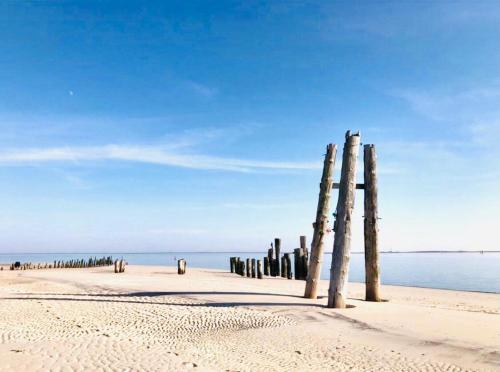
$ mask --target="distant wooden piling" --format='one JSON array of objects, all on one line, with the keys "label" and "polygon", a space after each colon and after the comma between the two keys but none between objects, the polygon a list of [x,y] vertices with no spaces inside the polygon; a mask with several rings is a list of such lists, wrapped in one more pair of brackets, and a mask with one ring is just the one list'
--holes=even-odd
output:
[{"label": "distant wooden piling", "polygon": [[283,255],[280,260],[281,262],[281,277],[286,278],[287,276],[287,271],[288,269],[286,261],[285,256]]},{"label": "distant wooden piling", "polygon": [[179,259],[178,262],[178,274],[180,275],[184,275],[186,271],[186,265],[187,267],[186,260],[184,259]]},{"label": "distant wooden piling", "polygon": [[246,277],[250,277],[251,275],[251,268],[250,266],[251,262],[249,258],[247,258],[246,261]]},{"label": "distant wooden piling", "polygon": [[122,259],[120,259],[119,264],[119,272],[121,273],[125,271],[125,261]]},{"label": "distant wooden piling", "polygon": [[308,272],[309,252],[307,246],[306,236],[300,236],[299,241],[300,239],[300,248],[301,248],[303,252],[302,259],[302,272],[301,279],[306,280],[307,278]]},{"label": "distant wooden piling", "polygon": [[378,236],[379,227],[378,226],[378,194],[376,166],[376,156],[375,145],[368,144],[364,146],[364,234],[365,256],[365,276],[366,290],[365,297],[366,301],[372,301],[377,302],[381,301],[380,294],[380,270],[379,259]]},{"label": "distant wooden piling", "polygon": [[262,261],[261,260],[257,260],[257,278],[259,279],[263,279]]},{"label": "distant wooden piling", "polygon": [[269,258],[270,257],[264,257],[263,261],[264,263],[264,274],[265,276],[269,276],[270,275]]},{"label": "distant wooden piling", "polygon": [[118,260],[115,260],[114,265],[114,273],[119,273]]},{"label": "distant wooden piling", "polygon": [[271,247],[272,248],[268,249],[268,256],[270,268],[270,276],[276,277],[275,276],[277,275],[276,270],[275,272],[276,266],[274,256],[274,247],[273,243],[271,243]]},{"label": "distant wooden piling", "polygon": [[351,222],[355,199],[357,162],[360,143],[360,133],[352,134],[349,130],[346,134],[346,140],[343,151],[343,158],[340,183],[339,188],[339,197],[336,212],[336,218],[334,228],[335,233],[330,276],[330,285],[328,295],[328,307],[333,308],[346,308],[346,291],[349,267],[351,239]]},{"label": "distant wooden piling", "polygon": [[235,272],[235,259],[237,258],[233,257],[230,257],[230,272],[233,273]]},{"label": "distant wooden piling", "polygon": [[337,150],[337,146],[332,143],[327,146],[320,188],[316,217],[316,219],[313,225],[314,230],[311,248],[307,279],[304,297],[312,299],[316,299],[321,270],[322,260],[323,262],[324,241],[328,228],[330,205],[330,196],[333,184],[333,178],[335,162]]},{"label": "distant wooden piling", "polygon": [[301,249],[302,248],[295,248],[294,251],[294,267],[295,279],[297,280],[301,280],[302,278],[302,270],[301,272],[302,263],[301,254],[302,256]]},{"label": "distant wooden piling", "polygon": [[279,276],[281,271],[280,268],[280,257],[281,243],[281,239],[277,238],[274,239],[275,257],[275,276]]},{"label": "distant wooden piling", "polygon": [[292,269],[290,255],[289,253],[285,253],[284,255],[284,259],[287,270],[286,271],[286,276],[284,276],[288,279],[292,279],[292,274],[293,276]]},{"label": "distant wooden piling", "polygon": [[257,268],[256,259],[253,258],[251,261],[251,276],[252,278],[256,278],[256,272]]}]

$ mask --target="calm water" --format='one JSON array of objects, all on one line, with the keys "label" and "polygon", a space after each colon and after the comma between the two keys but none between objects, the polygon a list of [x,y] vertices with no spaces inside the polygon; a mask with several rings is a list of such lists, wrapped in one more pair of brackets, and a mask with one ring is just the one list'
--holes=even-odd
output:
[{"label": "calm water", "polygon": [[[389,253],[381,254],[381,261],[382,283],[387,284],[461,290],[491,292],[500,293],[500,253],[486,253],[482,254],[478,253]],[[263,258],[263,253],[247,253],[136,253],[112,254],[114,258],[124,258],[131,264],[154,265],[176,265],[176,258],[186,258],[189,267],[220,269],[229,270],[229,257],[238,256],[242,258]],[[0,263],[10,263],[15,261],[28,262],[51,262],[55,260],[66,260],[78,258],[88,258],[90,254],[78,253],[80,254],[0,254]],[[349,281],[364,282],[364,254],[352,254]],[[331,260],[331,255],[325,255],[321,278],[328,279]],[[105,253],[94,253],[98,257],[111,254]]]}]

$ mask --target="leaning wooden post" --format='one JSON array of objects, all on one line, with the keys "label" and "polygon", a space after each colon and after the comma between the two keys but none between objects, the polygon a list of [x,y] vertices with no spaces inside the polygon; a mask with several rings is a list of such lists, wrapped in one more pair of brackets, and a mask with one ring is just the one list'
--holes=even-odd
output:
[{"label": "leaning wooden post", "polygon": [[178,262],[178,274],[180,275],[184,275],[186,271],[186,263],[185,259],[179,259]]},{"label": "leaning wooden post", "polygon": [[343,157],[340,182],[339,187],[339,197],[337,205],[336,219],[334,227],[335,234],[334,239],[334,244],[332,256],[332,264],[330,274],[330,283],[328,299],[328,307],[333,308],[346,308],[346,291],[348,276],[350,254],[351,236],[351,222],[355,199],[357,163],[360,141],[360,133],[352,134],[349,130],[346,134],[346,140],[343,151]]},{"label": "leaning wooden post", "polygon": [[304,297],[312,299],[317,299],[318,284],[320,277],[324,246],[324,237],[326,236],[328,227],[328,218],[330,207],[330,195],[333,184],[333,175],[337,149],[336,145],[330,144],[327,146],[322,177],[320,185],[320,190],[317,209],[316,220],[313,225],[314,229],[313,238],[311,245],[311,250],[306,284]]},{"label": "leaning wooden post", "polygon": [[381,301],[380,294],[380,272],[378,242],[378,195],[376,165],[376,156],[375,145],[368,144],[364,146],[364,233],[365,255],[365,276],[366,290],[365,297],[366,301],[372,301],[377,302]]}]

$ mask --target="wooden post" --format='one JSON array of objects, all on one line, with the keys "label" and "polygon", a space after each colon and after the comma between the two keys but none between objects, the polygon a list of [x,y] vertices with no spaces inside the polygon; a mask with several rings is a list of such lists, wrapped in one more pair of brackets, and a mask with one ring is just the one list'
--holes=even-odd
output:
[{"label": "wooden post", "polygon": [[355,198],[357,162],[360,142],[360,133],[352,134],[349,130],[346,134],[346,140],[343,151],[343,158],[339,191],[339,196],[336,213],[336,218],[334,228],[335,233],[332,257],[332,264],[330,274],[330,284],[328,296],[328,307],[333,308],[346,308],[346,294],[349,266],[351,239],[351,221]]},{"label": "wooden post", "polygon": [[290,255],[289,253],[285,253],[284,255],[286,267],[287,267],[286,278],[288,279],[292,279],[292,273],[291,262]]},{"label": "wooden post", "polygon": [[320,278],[322,259],[323,261],[324,239],[327,233],[328,225],[328,218],[330,207],[330,196],[333,180],[333,175],[337,149],[337,145],[329,144],[326,149],[326,151],[318,201],[316,220],[313,224],[314,230],[310,256],[309,265],[304,297],[312,299],[317,299],[318,282]]},{"label": "wooden post", "polygon": [[230,257],[230,272],[233,273],[235,272],[235,266],[236,258],[234,257]]},{"label": "wooden post", "polygon": [[187,265],[185,259],[179,259],[178,262],[178,274],[180,275],[184,275],[186,271],[186,267]]},{"label": "wooden post", "polygon": [[271,243],[271,247],[268,251],[268,255],[270,268],[270,275],[274,277],[276,276],[276,274],[275,270],[276,266],[274,260],[274,248],[273,243]]},{"label": "wooden post", "polygon": [[119,272],[118,265],[118,260],[115,260],[114,265],[114,272],[117,273]]},{"label": "wooden post", "polygon": [[368,144],[364,146],[364,236],[365,254],[365,276],[366,290],[365,297],[366,301],[380,302],[380,270],[379,259],[378,236],[378,195],[376,165],[376,153],[374,145]]},{"label": "wooden post", "polygon": [[248,257],[246,260],[246,277],[250,277],[251,276],[250,269],[251,271],[250,264],[250,260]]},{"label": "wooden post", "polygon": [[125,271],[125,263],[123,259],[122,258],[119,262],[119,272],[121,273]]},{"label": "wooden post", "polygon": [[256,278],[256,269],[257,271],[256,259],[253,258],[251,261],[252,270],[251,271],[251,276],[252,278]]},{"label": "wooden post", "polygon": [[308,271],[308,266],[309,252],[307,246],[306,240],[306,236],[300,236],[300,247],[303,251],[302,261],[300,266],[301,266],[302,271],[301,275],[301,279],[305,280],[307,279]]},{"label": "wooden post", "polygon": [[262,261],[261,260],[257,260],[257,278],[259,279],[263,279],[262,265]]},{"label": "wooden post", "polygon": [[263,262],[264,260],[264,275],[269,276],[270,272],[269,274],[269,259],[268,257],[264,257]]},{"label": "wooden post", "polygon": [[244,277],[245,275],[245,262],[246,261],[242,260],[240,262],[240,275]]},{"label": "wooden post", "polygon": [[275,257],[275,276],[279,276],[281,272],[280,267],[280,255],[281,243],[281,239],[277,238],[274,239]]},{"label": "wooden post", "polygon": [[240,257],[235,257],[235,272],[236,274],[240,274]]},{"label": "wooden post", "polygon": [[294,250],[294,266],[295,278],[296,280],[300,280],[302,275],[301,268],[301,263],[302,261],[300,257],[301,257],[301,248],[297,248],[295,249]]},{"label": "wooden post", "polygon": [[281,262],[281,277],[286,278],[287,276],[287,266],[285,256],[282,256],[280,260]]}]

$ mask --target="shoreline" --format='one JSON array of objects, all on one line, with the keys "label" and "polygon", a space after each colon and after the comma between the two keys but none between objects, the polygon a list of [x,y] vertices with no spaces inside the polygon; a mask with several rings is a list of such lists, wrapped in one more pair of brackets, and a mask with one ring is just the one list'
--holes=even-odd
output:
[{"label": "shoreline", "polygon": [[[431,287],[415,285],[396,284],[380,283],[385,287],[399,287],[408,288],[429,289],[441,291],[449,291],[462,293],[495,294],[500,294],[500,292],[490,291],[471,290],[461,289],[454,289],[439,287]],[[165,265],[143,264],[139,265],[133,264],[129,264],[129,266],[159,267],[171,269],[178,269],[174,266]],[[207,270],[224,273],[229,273],[228,270],[194,266],[187,269]],[[59,268],[55,269],[43,268],[38,269],[31,269],[25,271],[66,270],[79,270],[74,268]],[[4,267],[3,271],[8,271],[10,264],[4,263],[0,263],[0,267]],[[358,281],[349,281],[348,284],[364,285],[364,282]],[[305,286],[305,281],[299,281],[292,279],[293,281],[302,282]],[[276,276],[276,278],[268,277],[269,280],[278,279]],[[25,270],[13,270],[22,272]],[[323,281],[329,281],[326,279],[320,279]]]}]

